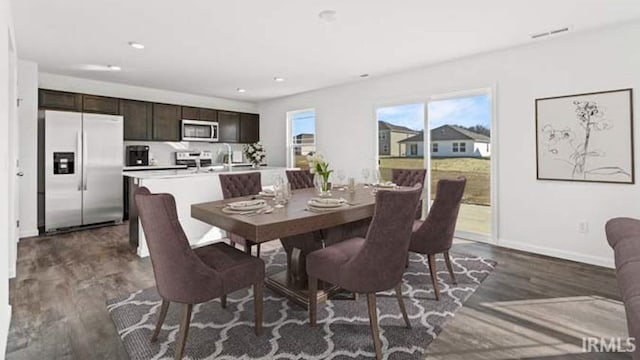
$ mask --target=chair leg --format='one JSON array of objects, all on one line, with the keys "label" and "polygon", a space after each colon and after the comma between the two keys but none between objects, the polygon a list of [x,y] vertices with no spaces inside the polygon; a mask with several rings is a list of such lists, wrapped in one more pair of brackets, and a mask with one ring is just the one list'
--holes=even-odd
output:
[{"label": "chair leg", "polygon": [[178,340],[176,344],[175,356],[174,359],[178,360],[182,359],[183,354],[186,341],[188,334],[191,317],[193,305],[191,304],[184,304],[183,309],[182,316],[180,322],[180,327]]},{"label": "chair leg", "polygon": [[260,258],[260,254],[261,246],[259,242],[257,245],[257,257]]},{"label": "chair leg", "polygon": [[436,300],[440,300],[440,295],[438,285],[437,273],[436,266],[435,255],[431,254],[426,256],[428,256],[428,261],[430,273],[435,293]]},{"label": "chair leg", "polygon": [[447,267],[452,280],[453,284],[457,284],[457,282],[454,274],[450,257],[449,252],[443,252],[444,256]]},{"label": "chair leg", "polygon": [[396,295],[400,309],[401,311],[406,324],[410,330],[411,326],[407,312],[402,294],[402,283],[399,283],[395,288]]},{"label": "chair leg", "polygon": [[222,295],[220,299],[221,301],[221,307],[226,309],[227,307],[227,295],[225,294],[226,295]]},{"label": "chair leg", "polygon": [[318,283],[317,279],[313,277],[308,277],[309,299],[309,318],[311,327],[317,327],[317,291]]},{"label": "chair leg", "polygon": [[260,280],[253,285],[254,295],[255,330],[257,336],[261,336],[263,332],[262,325],[263,327],[263,282],[264,281]]},{"label": "chair leg", "polygon": [[155,342],[156,341],[162,326],[166,317],[166,316],[170,302],[167,300],[164,300],[163,298],[155,330],[154,331],[151,338],[151,342]]},{"label": "chair leg", "polygon": [[379,327],[378,322],[376,300],[375,293],[368,293],[367,296],[368,309],[373,340],[376,357],[376,360],[382,359],[381,346],[381,342],[379,336]]}]

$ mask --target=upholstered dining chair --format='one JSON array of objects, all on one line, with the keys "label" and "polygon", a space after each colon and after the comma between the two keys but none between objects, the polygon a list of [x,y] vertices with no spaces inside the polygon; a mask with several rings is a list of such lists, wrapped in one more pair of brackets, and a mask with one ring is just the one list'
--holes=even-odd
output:
[{"label": "upholstered dining chair", "polygon": [[171,302],[183,304],[180,326],[175,352],[175,359],[181,359],[187,339],[193,305],[209,301],[216,298],[221,298],[222,307],[226,308],[226,296],[230,293],[253,285],[254,299],[255,329],[257,336],[262,334],[263,301],[263,288],[265,265],[261,259],[250,256],[224,243],[219,243],[192,250],[187,238],[179,222],[174,197],[169,194],[151,194],[147,188],[141,187],[135,192],[135,200],[148,246],[158,293],[163,298],[156,327],[151,338],[152,343],[156,341]]},{"label": "upholstered dining chair", "polygon": [[291,186],[292,190],[307,188],[314,188],[314,175],[308,170],[287,170],[286,173],[287,179]]},{"label": "upholstered dining chair", "polygon": [[[230,174],[220,174],[219,176],[224,199],[254,195],[258,195],[262,189],[260,172],[248,172],[250,173]],[[238,244],[244,247],[245,252],[251,254],[251,249],[253,245],[257,245],[257,257],[260,257],[260,244],[257,244],[236,234],[228,233],[231,246],[235,247]]]},{"label": "upholstered dining chair", "polygon": [[415,220],[410,242],[409,251],[427,255],[430,273],[434,289],[436,300],[440,299],[435,257],[436,254],[443,253],[447,268],[450,274],[453,283],[457,284],[453,270],[449,253],[452,243],[460,206],[466,183],[466,178],[460,177],[456,179],[442,179],[438,181],[436,193],[436,197],[432,205],[425,221]]},{"label": "upholstered dining chair", "polygon": [[605,226],[607,239],[609,244],[614,249],[617,282],[620,289],[625,308],[629,338],[636,338],[635,349],[632,354],[633,360],[640,360],[640,346],[637,342],[640,337],[640,282],[638,279],[640,272],[640,219],[626,218],[615,218],[608,221]]},{"label": "upholstered dining chair", "polygon": [[[421,184],[423,187],[424,185],[426,174],[426,169],[392,169],[392,182],[400,186],[404,186],[411,187],[417,184]],[[416,213],[416,219],[422,219],[422,210],[423,206],[422,201],[420,201],[417,208]]]},{"label": "upholstered dining chair", "polygon": [[377,359],[382,359],[375,292],[394,289],[406,326],[411,327],[403,300],[401,287],[415,210],[421,194],[421,186],[417,185],[413,188],[401,190],[381,190],[376,193],[376,202],[373,218],[365,238],[355,237],[313,252],[308,255],[306,268],[309,278],[309,292],[310,300],[309,309],[310,325],[315,328],[317,321],[317,297],[318,279],[334,284],[348,291],[366,294],[374,347]]}]

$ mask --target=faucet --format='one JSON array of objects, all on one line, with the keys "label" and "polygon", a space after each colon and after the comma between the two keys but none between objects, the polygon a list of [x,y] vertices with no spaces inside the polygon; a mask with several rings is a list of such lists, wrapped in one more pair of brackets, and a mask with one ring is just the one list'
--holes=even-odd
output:
[{"label": "faucet", "polygon": [[232,149],[231,145],[227,143],[223,143],[227,148],[227,165],[230,172],[232,169]]}]

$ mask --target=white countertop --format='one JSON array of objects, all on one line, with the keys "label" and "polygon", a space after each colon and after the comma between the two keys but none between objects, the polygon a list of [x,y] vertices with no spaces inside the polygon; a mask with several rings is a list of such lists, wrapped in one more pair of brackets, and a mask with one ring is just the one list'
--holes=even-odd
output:
[{"label": "white countertop", "polygon": [[156,170],[162,170],[183,169],[187,169],[187,165],[151,165],[147,166],[125,166],[122,170],[126,172],[129,171],[135,171]]},{"label": "white countertop", "polygon": [[256,169],[248,167],[246,168],[235,168],[230,171],[227,169],[215,171],[208,171],[203,169],[199,172],[192,168],[187,169],[167,170],[132,171],[127,171],[123,172],[123,176],[140,179],[166,179],[181,178],[207,176],[217,176],[221,174],[238,173],[243,173],[257,171],[284,170],[284,167],[275,167],[263,166]]}]

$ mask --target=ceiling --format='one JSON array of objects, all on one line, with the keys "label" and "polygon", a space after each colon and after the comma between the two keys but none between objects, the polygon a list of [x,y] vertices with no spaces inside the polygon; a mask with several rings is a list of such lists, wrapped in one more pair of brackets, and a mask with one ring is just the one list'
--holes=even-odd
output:
[{"label": "ceiling", "polygon": [[[576,32],[640,18],[640,0],[437,0],[274,0],[108,0],[12,0],[19,57],[39,62],[41,71],[114,82],[250,101],[269,99],[354,81],[368,81],[358,76],[367,72],[373,77],[482,52],[543,40],[531,40],[529,34],[569,26]],[[333,22],[322,21],[317,14],[326,9],[337,10],[337,19]],[[88,70],[92,67],[110,65],[122,66],[122,72]],[[145,50],[136,50],[127,45],[130,40],[146,45]],[[285,82],[275,82],[273,77],[283,77]],[[237,93],[237,87],[246,89],[246,93]]]}]

